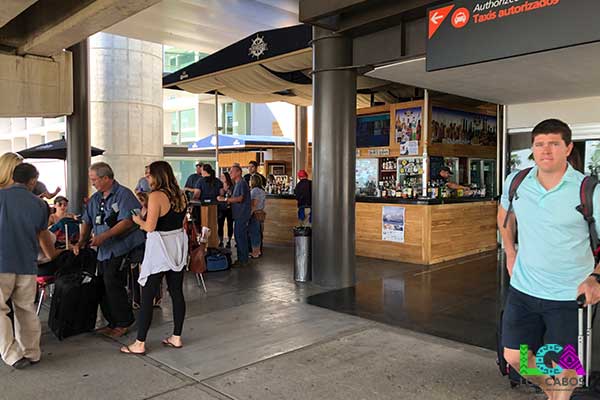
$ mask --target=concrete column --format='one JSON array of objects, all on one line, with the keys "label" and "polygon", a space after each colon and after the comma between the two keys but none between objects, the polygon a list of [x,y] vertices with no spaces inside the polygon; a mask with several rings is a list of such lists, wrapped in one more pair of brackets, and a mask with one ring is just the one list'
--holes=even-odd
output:
[{"label": "concrete column", "polygon": [[355,281],[355,159],[356,141],[355,137],[356,115],[356,70],[343,68],[352,65],[352,39],[321,28],[313,27],[313,65],[314,69],[313,82],[314,128],[313,151],[313,181],[312,216],[313,220],[312,253],[313,281],[318,285],[329,287],[344,287],[353,285]]},{"label": "concrete column", "polygon": [[83,199],[89,196],[89,189],[88,168],[90,164],[90,128],[89,95],[90,78],[89,71],[89,51],[88,40],[84,40],[70,48],[73,54],[73,113],[67,117],[66,127],[67,153],[67,196],[69,200],[69,207],[71,212],[80,213],[84,210]]},{"label": "concrete column", "polygon": [[151,162],[163,159],[163,147],[164,133],[163,129],[162,52],[162,45],[104,33],[99,33],[90,37],[90,103],[92,144],[106,150],[103,156],[94,158],[93,162],[102,160],[109,163],[114,169],[116,180],[133,190],[139,178],[144,175],[144,166]]},{"label": "concrete column", "polygon": [[296,179],[298,170],[306,169],[308,161],[308,124],[307,107],[299,106],[295,106],[295,141],[294,164],[294,179]]}]

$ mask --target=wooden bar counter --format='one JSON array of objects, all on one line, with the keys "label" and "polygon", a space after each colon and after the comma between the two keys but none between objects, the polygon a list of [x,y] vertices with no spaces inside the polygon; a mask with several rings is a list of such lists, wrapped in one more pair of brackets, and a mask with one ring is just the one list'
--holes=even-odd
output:
[{"label": "wooden bar counter", "polygon": [[[433,264],[495,249],[497,245],[496,220],[497,202],[490,199],[476,199],[466,198],[438,200],[421,200],[373,198],[356,197],[356,255],[419,264]],[[297,213],[296,202],[293,196],[286,195],[280,196],[268,195],[265,210],[267,214],[264,231],[264,242],[270,244],[293,244],[292,228],[297,224]],[[382,214],[384,206],[401,207],[405,208],[404,243],[400,243],[382,240]]]}]

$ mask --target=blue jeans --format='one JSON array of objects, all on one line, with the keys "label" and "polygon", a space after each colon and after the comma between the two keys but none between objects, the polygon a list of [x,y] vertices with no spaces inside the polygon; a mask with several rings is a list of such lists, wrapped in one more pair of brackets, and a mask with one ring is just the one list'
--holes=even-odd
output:
[{"label": "blue jeans", "polygon": [[249,219],[234,219],[234,235],[236,243],[237,251],[237,257],[239,262],[244,263],[249,261],[249,254],[248,231]]},{"label": "blue jeans", "polygon": [[262,239],[261,230],[261,223],[253,216],[252,216],[249,223],[250,242],[252,248],[260,248]]}]

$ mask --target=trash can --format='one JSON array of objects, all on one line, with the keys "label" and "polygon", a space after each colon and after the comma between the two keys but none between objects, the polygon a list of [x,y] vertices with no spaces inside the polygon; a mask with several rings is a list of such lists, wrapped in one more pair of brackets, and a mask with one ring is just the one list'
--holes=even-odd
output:
[{"label": "trash can", "polygon": [[310,281],[312,277],[311,262],[311,227],[294,227],[295,254],[294,275],[295,282],[305,282]]}]

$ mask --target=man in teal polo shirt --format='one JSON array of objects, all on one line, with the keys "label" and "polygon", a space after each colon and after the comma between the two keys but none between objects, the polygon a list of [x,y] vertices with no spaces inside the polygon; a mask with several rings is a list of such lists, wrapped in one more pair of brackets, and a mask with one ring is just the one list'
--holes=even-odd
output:
[{"label": "man in teal polo shirt", "polygon": [[[580,202],[580,184],[585,176],[568,165],[567,158],[573,148],[570,128],[563,122],[553,118],[537,124],[532,133],[532,150],[536,165],[525,178],[519,187],[513,201],[514,213],[509,214],[509,222],[504,229],[503,223],[509,207],[508,190],[516,172],[510,175],[505,183],[498,214],[498,223],[506,253],[508,271],[511,277],[509,294],[506,302],[503,321],[503,342],[505,358],[516,371],[520,370],[520,344],[529,345],[529,367],[535,367],[535,358],[531,350],[535,351],[544,344],[572,345],[577,348],[577,304],[575,300],[579,294],[585,294],[589,304],[600,302],[600,271],[600,267],[595,268],[593,255],[590,247],[588,226],[583,217],[576,209]],[[526,376],[529,380],[540,386],[551,400],[568,400],[575,386],[558,386],[547,376]],[[596,221],[600,220],[600,193],[597,188],[594,199],[594,214]],[[557,379],[577,377],[575,371],[564,369]],[[518,248],[515,243],[518,234]]]}]

